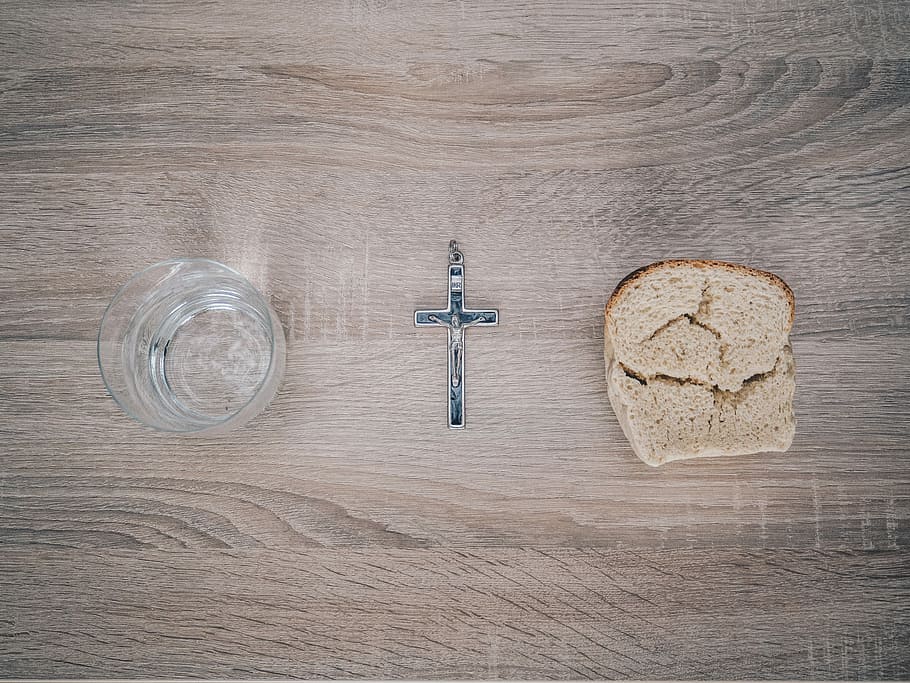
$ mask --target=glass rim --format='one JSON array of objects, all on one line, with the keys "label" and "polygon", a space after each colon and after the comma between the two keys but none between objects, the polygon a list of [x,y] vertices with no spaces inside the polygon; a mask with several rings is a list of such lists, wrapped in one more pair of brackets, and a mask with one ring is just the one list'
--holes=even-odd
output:
[{"label": "glass rim", "polygon": [[[276,364],[276,345],[275,322],[278,322],[278,333],[284,334],[283,327],[275,312],[260,291],[249,280],[246,275],[234,268],[209,257],[175,257],[150,264],[130,276],[116,291],[105,308],[100,321],[96,341],[96,360],[101,378],[107,392],[126,415],[138,423],[164,433],[188,435],[206,435],[208,432],[218,430],[231,422],[258,399],[262,390],[274,369]],[[102,336],[110,311],[123,294],[144,275],[157,268],[168,265],[191,264],[195,263],[214,265],[240,278],[249,285],[254,295],[267,311],[270,325],[269,334],[270,349],[269,364],[261,380],[250,398],[229,415],[201,428],[175,429],[152,424],[140,418],[124,404],[112,388],[104,369],[101,357]]]}]

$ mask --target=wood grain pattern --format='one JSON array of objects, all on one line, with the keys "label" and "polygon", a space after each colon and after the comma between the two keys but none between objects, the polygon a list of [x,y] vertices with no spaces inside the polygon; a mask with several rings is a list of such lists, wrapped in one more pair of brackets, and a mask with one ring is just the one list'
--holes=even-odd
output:
[{"label": "wood grain pattern", "polygon": [[397,550],[368,548],[343,550],[219,551],[201,562],[197,553],[150,551],[141,555],[117,550],[86,553],[75,566],[68,551],[48,550],[37,563],[34,552],[18,549],[0,555],[2,570],[29,568],[34,586],[13,609],[14,625],[3,627],[7,651],[15,655],[6,672],[24,676],[37,668],[51,675],[97,676],[111,670],[138,677],[152,669],[164,676],[446,677],[527,678],[546,673],[557,678],[721,677],[745,663],[768,677],[900,676],[908,664],[906,645],[898,629],[907,629],[905,563],[899,554],[844,551],[716,551],[706,564],[703,550],[627,552],[566,549]]},{"label": "wood grain pattern", "polygon": [[[508,2],[491,3],[91,3],[6,2],[0,15],[0,676],[94,676],[620,678],[907,678],[910,674],[910,429],[910,230],[910,7],[904,2]],[[796,294],[797,436],[790,453],[647,467],[634,457],[607,403],[602,354],[602,306],[621,276],[666,256],[738,261],[782,275]],[[148,263],[178,255],[214,257],[245,272],[269,297],[285,324],[290,349],[284,385],[267,413],[226,439],[174,439],[134,425],[107,397],[96,368],[94,340],[101,314],[120,282]],[[464,248],[471,305],[499,307],[501,326],[469,337],[468,431],[445,430],[444,336],[412,328],[412,310],[442,301],[446,244],[454,236]]]}]

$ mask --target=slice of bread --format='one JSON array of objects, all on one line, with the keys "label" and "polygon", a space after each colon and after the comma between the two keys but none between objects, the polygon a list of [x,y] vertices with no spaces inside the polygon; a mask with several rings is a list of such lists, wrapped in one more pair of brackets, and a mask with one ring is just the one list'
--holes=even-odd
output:
[{"label": "slice of bread", "polygon": [[679,459],[788,450],[796,428],[792,405],[795,384],[795,368],[788,338],[794,316],[794,298],[791,289],[776,275],[735,264],[700,260],[670,260],[652,264],[630,274],[616,287],[605,308],[605,352],[609,400],[634,451],[643,461],[652,466]]}]

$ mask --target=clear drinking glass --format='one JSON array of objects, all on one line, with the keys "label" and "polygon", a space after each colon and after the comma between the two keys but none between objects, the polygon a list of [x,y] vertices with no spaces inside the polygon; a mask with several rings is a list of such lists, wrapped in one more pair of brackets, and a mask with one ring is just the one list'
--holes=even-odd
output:
[{"label": "clear drinking glass", "polygon": [[209,259],[176,259],[158,263],[133,276],[117,293],[102,318],[98,341],[98,362],[107,390],[128,415],[151,427],[170,432],[207,434],[222,433],[249,420],[261,411],[273,397],[283,376],[286,350],[283,329],[277,315],[258,291],[237,271]]}]

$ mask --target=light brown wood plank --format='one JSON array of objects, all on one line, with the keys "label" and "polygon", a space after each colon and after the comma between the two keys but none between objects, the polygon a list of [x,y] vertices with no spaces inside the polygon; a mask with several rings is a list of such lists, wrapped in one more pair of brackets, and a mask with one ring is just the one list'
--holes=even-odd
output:
[{"label": "light brown wood plank", "polygon": [[892,552],[863,552],[691,550],[632,553],[548,548],[516,550],[340,550],[182,552],[69,552],[49,547],[62,537],[47,537],[48,547],[27,553],[17,550],[0,553],[0,585],[10,601],[1,621],[6,676],[104,676],[115,670],[122,675],[265,677],[556,678],[722,678],[732,670],[748,678],[885,678],[901,676],[908,666],[906,556]]},{"label": "light brown wood plank", "polygon": [[[366,168],[551,170],[688,166],[698,162],[722,169],[743,164],[820,170],[835,162],[860,172],[870,163],[893,168],[903,156],[908,118],[908,62],[902,59],[773,58],[654,62],[606,61],[577,64],[560,57],[550,62],[484,60],[475,73],[449,75],[447,67],[414,65],[406,72],[308,64],[241,66],[227,79],[219,68],[63,67],[56,72],[22,70],[11,74],[4,94],[6,139],[0,139],[0,159],[7,170],[81,173],[138,169],[170,170],[191,168],[280,169],[293,165]],[[835,134],[839,144],[824,144]]]},{"label": "light brown wood plank", "polygon": [[449,238],[456,235],[471,255],[468,270],[470,300],[504,308],[503,326],[489,334],[536,338],[588,339],[602,336],[600,309],[614,286],[628,272],[651,261],[676,256],[723,258],[772,270],[788,280],[798,299],[794,336],[839,339],[906,333],[910,287],[910,233],[900,217],[910,210],[910,162],[902,169],[869,168],[858,174],[832,165],[823,176],[807,171],[758,171],[749,166],[694,177],[680,170],[653,169],[514,173],[319,171],[297,169],[253,173],[195,172],[112,175],[1,175],[7,201],[0,206],[0,231],[7,256],[0,292],[7,314],[0,319],[0,329],[6,338],[94,338],[103,308],[125,278],[148,264],[177,254],[213,256],[243,271],[272,298],[287,327],[291,343],[431,337],[410,327],[413,309],[440,301],[446,283],[439,273]]},{"label": "light brown wood plank", "polygon": [[368,2],[330,3],[267,0],[252,5],[167,1],[129,5],[89,2],[76,5],[17,1],[4,3],[6,20],[1,31],[4,59],[12,67],[58,67],[62,64],[146,66],[200,64],[222,66],[233,63],[402,64],[412,57],[429,64],[451,64],[453,74],[463,64],[501,55],[521,61],[529,56],[651,58],[672,54],[717,56],[767,54],[849,57],[879,55],[906,56],[910,12],[902,0],[826,2],[822,0],[723,3],[712,0],[657,4],[636,0],[608,5],[591,0],[564,2],[485,1],[449,3],[441,0],[419,3]]},{"label": "light brown wood plank", "polygon": [[[910,541],[910,480],[906,466],[906,406],[910,398],[905,341],[894,336],[852,341],[798,340],[797,438],[790,453],[680,463],[656,470],[641,465],[626,442],[607,403],[599,339],[581,342],[475,335],[471,342],[469,411],[472,429],[451,435],[444,428],[443,354],[437,334],[395,341],[304,343],[294,350],[283,388],[267,413],[239,433],[216,439],[181,439],[155,434],[132,422],[106,397],[96,371],[91,343],[44,342],[36,353],[31,342],[0,343],[4,355],[21,359],[15,371],[0,374],[0,391],[20,399],[1,410],[4,437],[18,446],[4,458],[5,494],[0,501],[0,528],[16,531],[16,543],[42,542],[42,534],[65,531],[76,546],[118,545],[158,547],[341,545],[527,546],[674,547],[705,546],[897,549]],[[389,382],[387,354],[409,359]]]}]

